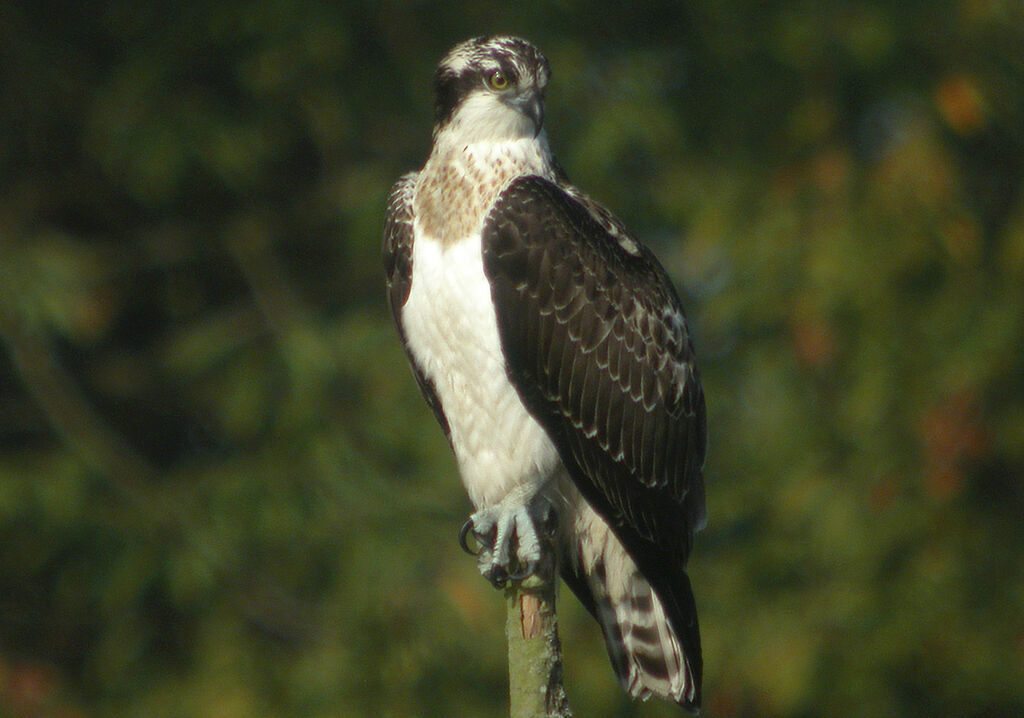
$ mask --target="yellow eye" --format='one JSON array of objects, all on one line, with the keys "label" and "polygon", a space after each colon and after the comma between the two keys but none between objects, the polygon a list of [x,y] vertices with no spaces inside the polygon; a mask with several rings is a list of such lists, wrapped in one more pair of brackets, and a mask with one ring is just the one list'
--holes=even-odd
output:
[{"label": "yellow eye", "polygon": [[499,70],[493,71],[488,78],[489,85],[492,89],[499,90],[506,90],[509,86],[509,80],[503,72]]}]

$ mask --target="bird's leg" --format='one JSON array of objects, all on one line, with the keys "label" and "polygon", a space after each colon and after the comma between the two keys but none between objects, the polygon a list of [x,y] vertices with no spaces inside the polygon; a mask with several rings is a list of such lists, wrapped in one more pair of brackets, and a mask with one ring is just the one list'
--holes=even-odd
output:
[{"label": "bird's leg", "polygon": [[[553,555],[551,545],[557,526],[556,511],[550,500],[540,492],[531,497],[526,492],[513,490],[499,503],[480,510],[471,515],[460,531],[459,541],[464,550],[477,556],[480,572],[497,588],[503,588],[508,581],[520,581],[537,573],[541,563]],[[469,547],[467,539],[471,533],[478,546],[475,550]]]}]

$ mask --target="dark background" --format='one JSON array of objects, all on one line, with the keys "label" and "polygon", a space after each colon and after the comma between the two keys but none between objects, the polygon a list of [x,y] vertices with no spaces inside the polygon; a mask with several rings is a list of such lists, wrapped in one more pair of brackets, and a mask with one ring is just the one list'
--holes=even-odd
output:
[{"label": "dark background", "polygon": [[[453,44],[477,33],[521,33],[546,50],[554,70],[547,117],[552,146],[576,183],[612,209],[658,252],[683,294],[695,335],[709,407],[708,525],[690,561],[705,641],[706,716],[1024,716],[1024,9],[1014,0],[875,2],[540,2],[259,2],[0,2],[0,717],[499,716],[506,714],[503,603],[454,540],[469,509],[441,432],[417,392],[384,306],[379,250],[385,195],[400,173],[420,166],[430,146],[432,68]],[[597,627],[566,591],[561,606],[569,694],[579,716],[676,716],[665,703],[630,704],[615,683]]]}]

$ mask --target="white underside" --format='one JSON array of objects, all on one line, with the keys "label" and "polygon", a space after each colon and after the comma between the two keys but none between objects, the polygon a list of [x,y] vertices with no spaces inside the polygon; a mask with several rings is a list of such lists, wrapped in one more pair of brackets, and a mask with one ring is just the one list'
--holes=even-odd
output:
[{"label": "white underside", "polygon": [[479,510],[498,503],[514,489],[532,489],[524,493],[531,496],[553,480],[562,466],[556,449],[540,425],[527,412],[507,377],[488,280],[483,271],[481,239],[479,233],[446,247],[419,232],[413,247],[413,277],[411,290],[402,315],[403,328],[418,366],[432,380],[450,427],[451,439],[462,479],[473,505]]},{"label": "white underside", "polygon": [[419,367],[432,381],[450,428],[451,440],[464,485],[476,510],[495,506],[509,495],[519,495],[525,503],[544,488],[562,513],[563,529],[581,538],[574,558],[580,561],[586,572],[599,560],[605,560],[611,584],[606,589],[615,599],[625,595],[636,568],[602,518],[584,501],[567,476],[554,444],[536,420],[528,413],[507,376],[489,284],[483,269],[481,239],[478,233],[448,247],[420,233],[413,247],[413,282],[402,316],[406,338]]}]

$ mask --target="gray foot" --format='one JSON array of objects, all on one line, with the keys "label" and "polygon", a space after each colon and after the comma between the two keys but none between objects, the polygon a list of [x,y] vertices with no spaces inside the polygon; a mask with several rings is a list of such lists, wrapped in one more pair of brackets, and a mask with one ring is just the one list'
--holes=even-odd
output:
[{"label": "gray foot", "polygon": [[[465,551],[477,556],[480,573],[499,589],[511,581],[517,582],[537,573],[542,563],[553,555],[550,546],[557,523],[554,509],[546,498],[536,497],[530,506],[525,506],[519,497],[509,496],[499,504],[474,512],[460,530],[459,542]],[[468,543],[469,534],[473,536],[478,548],[471,548]]]}]

